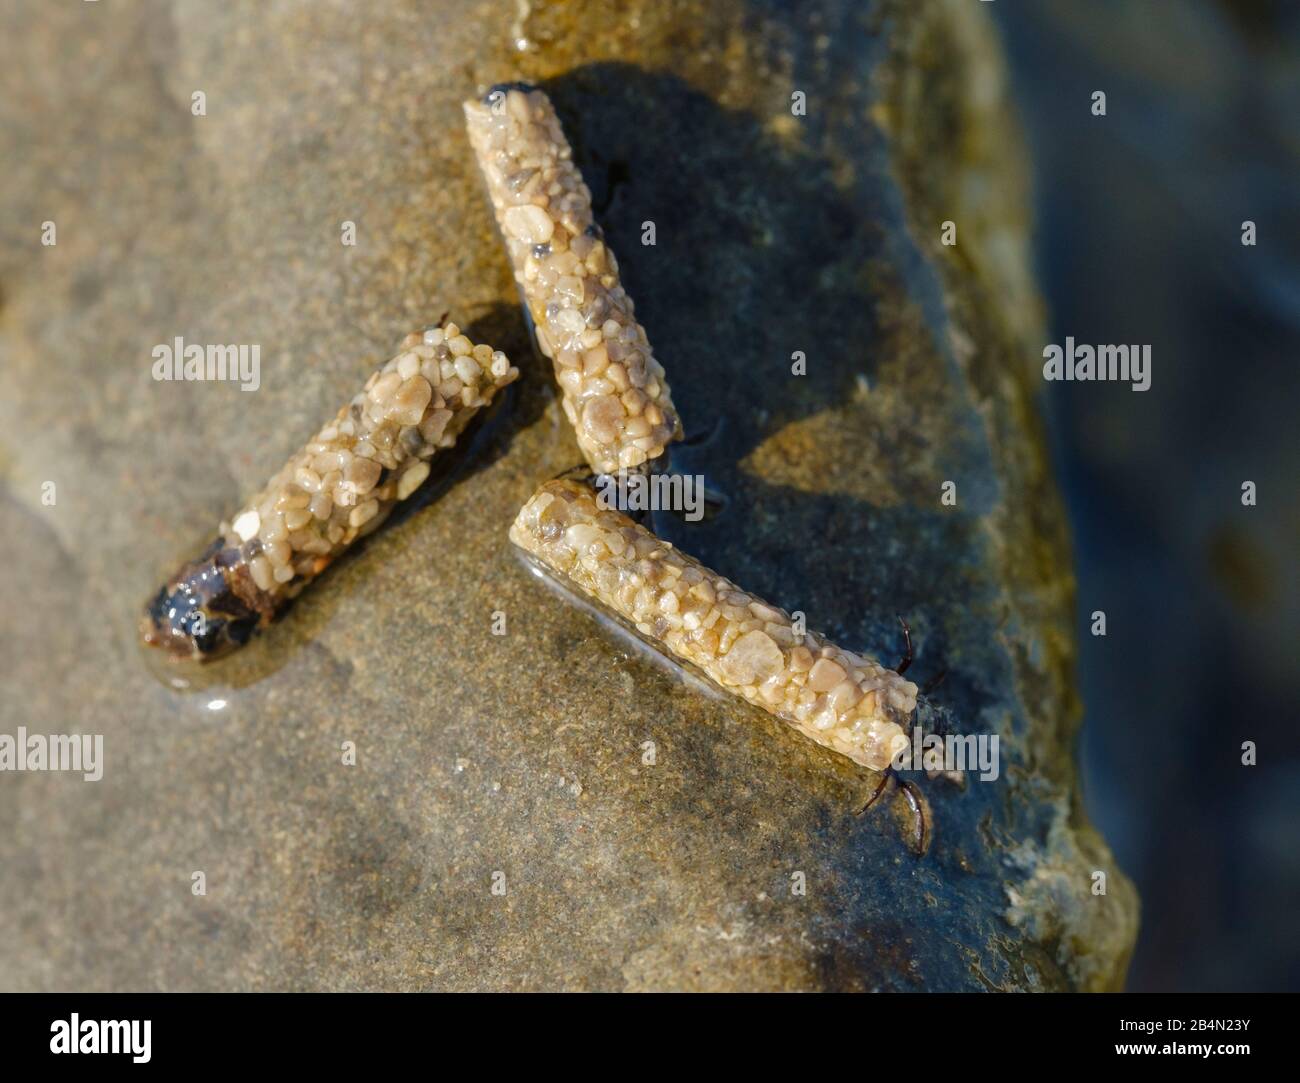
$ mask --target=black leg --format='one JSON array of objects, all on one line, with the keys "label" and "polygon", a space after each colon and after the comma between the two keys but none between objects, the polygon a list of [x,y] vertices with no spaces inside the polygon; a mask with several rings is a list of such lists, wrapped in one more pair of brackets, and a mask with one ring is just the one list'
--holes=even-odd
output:
[{"label": "black leg", "polygon": [[901,676],[909,668],[913,660],[913,650],[909,627],[905,619],[899,614],[898,619],[902,627],[905,641],[905,653],[903,658],[895,668],[897,673]]},{"label": "black leg", "polygon": [[927,802],[920,790],[910,781],[905,781],[899,784],[899,791],[907,803],[913,818],[911,829],[911,837],[906,841],[915,855],[922,856],[927,852],[930,844],[930,825],[927,813]]},{"label": "black leg", "polygon": [[587,463],[581,462],[560,472],[552,480],[570,480],[589,485],[593,483],[596,476]]},{"label": "black leg", "polygon": [[862,815],[875,804],[887,787],[893,775],[892,769],[887,768],[880,773],[880,781],[868,801],[854,814],[858,816]]},{"label": "black leg", "polygon": [[920,695],[926,697],[943,682],[947,674],[947,669],[941,671],[927,682],[920,690]]}]

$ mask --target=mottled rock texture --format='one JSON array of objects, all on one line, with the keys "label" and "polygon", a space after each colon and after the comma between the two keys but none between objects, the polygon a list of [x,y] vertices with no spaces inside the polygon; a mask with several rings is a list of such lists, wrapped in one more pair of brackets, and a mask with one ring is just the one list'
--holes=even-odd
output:
[{"label": "mottled rock texture", "polygon": [[[0,476],[3,481],[0,731],[104,733],[105,779],[95,785],[57,774],[0,774],[0,986],[23,989],[1056,989],[1118,986],[1136,930],[1136,897],[1078,811],[1070,558],[1036,412],[1038,307],[1025,262],[1026,192],[994,43],[977,4],[899,2],[784,4],[632,1],[518,9],[504,3],[5,5],[3,20]],[[1002,735],[1004,770],[997,783],[923,783],[935,813],[935,845],[919,860],[902,845],[887,811],[853,816],[874,780],[748,704],[708,697],[549,592],[514,559],[505,531],[535,485],[580,461],[546,364],[531,356],[514,285],[463,129],[459,103],[478,86],[521,76],[541,83],[556,103],[643,324],[668,372],[687,431],[712,435],[675,456],[729,498],[716,519],[659,528],[705,563],[849,646],[890,658],[901,649],[895,614],[912,622],[920,681],[946,669],[936,708],[958,730]],[[164,574],[321,424],[407,328],[450,310],[466,331],[517,358],[524,374],[456,470],[326,574],[277,627],[186,692],[157,681],[134,643],[138,607]],[[175,338],[262,345],[261,389],[153,382],[149,350]],[[958,223],[957,247],[938,243],[943,220]],[[939,504],[943,481],[957,482],[957,506]],[[807,354],[807,376],[790,376],[792,352]],[[57,246],[39,245],[45,220],[57,223]],[[1108,872],[1108,894],[1092,895],[1093,870]],[[340,244],[342,222],[356,222],[357,246]]]}]

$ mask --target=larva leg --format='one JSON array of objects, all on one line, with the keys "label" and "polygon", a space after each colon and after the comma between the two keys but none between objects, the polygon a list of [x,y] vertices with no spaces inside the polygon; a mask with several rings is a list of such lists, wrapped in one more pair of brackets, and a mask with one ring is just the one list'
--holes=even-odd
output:
[{"label": "larva leg", "polygon": [[860,816],[866,813],[880,798],[894,779],[892,769],[887,769],[880,772],[879,780],[872,794],[855,815]]},{"label": "larva leg", "polygon": [[722,414],[713,418],[706,428],[688,434],[684,434],[677,444],[682,447],[697,447],[707,445],[722,431],[725,423],[725,418]]},{"label": "larva leg", "polygon": [[905,650],[904,657],[894,669],[900,676],[909,668],[913,660],[913,649],[909,625],[903,617],[899,614],[898,619],[902,627],[905,644]]},{"label": "larva leg", "polygon": [[918,856],[922,856],[928,851],[932,836],[932,816],[928,801],[919,788],[912,781],[899,781],[897,797],[903,808],[895,813],[908,846]]},{"label": "larva leg", "polygon": [[201,556],[175,573],[145,608],[140,638],[177,659],[209,660],[242,645],[257,627],[264,625],[354,541],[378,528],[396,504],[411,495],[430,474],[430,460],[439,449],[451,447],[473,416],[519,374],[502,352],[471,343],[454,323],[405,337],[399,353],[373,373],[361,391],[276,474],[269,484],[221,527],[217,538]]},{"label": "larva leg", "polygon": [[[901,675],[909,669],[914,659],[913,646],[910,631],[910,627],[905,619],[900,614],[898,618],[903,631],[905,646],[904,656],[894,670]],[[923,698],[928,697],[932,691],[942,683],[948,673],[945,668],[927,681],[921,688],[919,695]]]},{"label": "larva leg", "polygon": [[928,851],[932,837],[932,815],[927,798],[912,781],[899,779],[892,768],[888,768],[880,773],[880,778],[870,797],[857,812],[858,817],[870,810],[887,792],[891,795],[890,806],[904,842],[915,855],[922,856]]},{"label": "larva leg", "polygon": [[555,476],[554,480],[569,480],[589,485],[593,483],[596,477],[589,465],[584,462],[573,465]]},{"label": "larva leg", "polygon": [[512,541],[536,560],[717,684],[787,722],[810,739],[872,770],[884,770],[909,743],[905,732],[916,704],[917,686],[876,662],[845,650],[812,633],[797,634],[787,613],[746,593],[619,512],[602,509],[590,489],[570,481],[545,483],[524,506],[509,533]]},{"label": "larva leg", "polygon": [[466,126],[542,353],[552,359],[562,394],[562,405],[590,467],[598,474],[610,474],[655,460],[682,431],[662,367],[653,356],[643,327],[635,320],[633,303],[619,282],[617,262],[593,219],[590,192],[572,160],[572,152],[548,97],[536,88],[513,84],[494,87],[484,100],[465,103]]}]

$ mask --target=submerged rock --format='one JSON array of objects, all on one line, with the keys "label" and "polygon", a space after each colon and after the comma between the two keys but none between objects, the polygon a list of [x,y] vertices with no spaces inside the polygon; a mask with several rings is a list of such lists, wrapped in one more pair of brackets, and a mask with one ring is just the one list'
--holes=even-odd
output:
[{"label": "submerged rock", "polygon": [[[0,194],[12,211],[3,269],[0,468],[4,481],[1,729],[104,734],[103,780],[31,773],[0,778],[0,864],[0,969],[11,988],[1097,989],[1120,985],[1136,929],[1137,898],[1082,815],[1071,742],[1076,725],[1069,552],[1037,412],[1038,301],[1026,260],[1025,177],[994,40],[977,5],[825,2],[789,14],[765,3],[629,3],[499,8],[483,21],[458,4],[278,5],[256,21],[216,8],[8,10],[2,50],[33,96],[4,128]],[[918,683],[947,671],[920,718],[1002,742],[997,781],[920,781],[934,818],[929,854],[914,858],[885,808],[855,817],[876,779],[745,703],[706,693],[544,588],[512,555],[505,531],[536,485],[580,461],[546,367],[532,357],[507,262],[462,127],[459,103],[479,86],[517,77],[540,83],[554,99],[688,431],[706,438],[673,453],[678,469],[705,474],[727,503],[704,523],[656,522],[682,549],[843,644],[891,660],[902,650],[896,614],[912,625]],[[135,649],[135,615],[161,574],[254,491],[409,327],[450,310],[471,336],[504,350],[524,368],[517,394],[480,431],[466,462],[319,581],[276,628],[184,690],[157,681]],[[176,338],[261,345],[260,389],[152,381],[150,348]],[[57,223],[57,246],[35,243],[45,220]]]}]

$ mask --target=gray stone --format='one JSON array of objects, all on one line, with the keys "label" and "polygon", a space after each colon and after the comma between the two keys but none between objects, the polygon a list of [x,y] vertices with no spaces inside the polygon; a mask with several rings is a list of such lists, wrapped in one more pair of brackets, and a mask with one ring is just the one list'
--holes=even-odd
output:
[{"label": "gray stone", "polygon": [[[5,216],[0,325],[0,476],[4,483],[0,731],[103,733],[106,777],[96,784],[58,774],[0,774],[0,986],[21,989],[1063,989],[1119,986],[1136,931],[1137,897],[1082,816],[1071,746],[1079,711],[1073,687],[1072,582],[1065,530],[1037,415],[1038,300],[1026,265],[1025,176],[994,42],[978,5],[826,2],[789,15],[768,4],[628,2],[539,8],[521,22],[515,5],[277,5],[5,6],[0,60],[22,90],[0,102]],[[929,855],[913,857],[885,808],[854,816],[875,780],[745,704],[702,694],[528,576],[510,552],[505,530],[535,485],[580,460],[545,366],[531,355],[508,266],[462,130],[459,103],[480,85],[518,76],[542,83],[555,99],[689,431],[710,434],[674,458],[728,497],[712,521],[661,527],[698,558],[849,646],[892,658],[901,650],[896,613],[912,623],[918,681],[948,671],[924,717],[1003,738],[1003,774],[996,783],[923,782],[936,821]],[[407,331],[447,311],[520,362],[522,382],[447,477],[316,584],[278,626],[184,691],[161,682],[134,642],[145,597],[349,395]],[[153,382],[150,349],[175,338],[262,345],[261,389]],[[958,245],[939,244],[942,221],[958,223]],[[38,244],[43,221],[57,222],[57,246]],[[943,481],[957,482],[957,507],[939,504]],[[808,376],[789,375],[793,351],[807,354]],[[357,246],[339,243],[344,220],[357,223]],[[657,246],[639,244],[644,221],[657,223]],[[792,92],[807,94],[807,116],[791,115]],[[1093,870],[1108,873],[1108,894],[1093,895]]]}]

